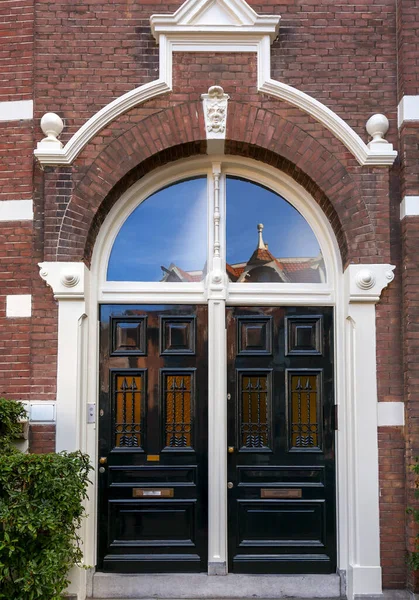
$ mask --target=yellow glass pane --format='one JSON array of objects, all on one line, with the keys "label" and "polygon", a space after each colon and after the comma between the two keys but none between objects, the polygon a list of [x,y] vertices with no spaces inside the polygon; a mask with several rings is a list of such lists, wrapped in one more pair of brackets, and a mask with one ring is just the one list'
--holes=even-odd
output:
[{"label": "yellow glass pane", "polygon": [[318,392],[317,385],[318,379],[317,375],[301,374],[291,376],[291,419],[292,423],[291,442],[291,447],[304,448],[318,447],[319,443],[318,422],[317,411],[318,413]]},{"label": "yellow glass pane", "polygon": [[191,437],[192,419],[192,376],[189,374],[176,374],[172,375],[166,375],[165,382],[166,428],[165,426],[166,435],[165,444],[169,447],[190,447],[192,443]]},{"label": "yellow glass pane", "polygon": [[268,432],[269,428],[268,403],[268,396],[267,377],[262,375],[257,376],[242,376],[241,383],[241,443],[242,447],[253,448],[268,446]]},{"label": "yellow glass pane", "polygon": [[143,375],[132,376],[124,375],[116,375],[115,404],[115,413],[116,417],[115,430],[115,445],[121,447],[140,447],[142,442],[141,435],[142,422],[141,424],[141,406],[143,390]]}]

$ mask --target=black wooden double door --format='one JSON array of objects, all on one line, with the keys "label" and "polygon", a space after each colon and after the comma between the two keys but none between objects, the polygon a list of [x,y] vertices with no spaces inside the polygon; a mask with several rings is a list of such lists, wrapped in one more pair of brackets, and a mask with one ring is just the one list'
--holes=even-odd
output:
[{"label": "black wooden double door", "polygon": [[335,513],[335,490],[332,308],[235,307],[227,310],[228,408],[228,476],[229,570],[238,573],[330,573],[336,570]]},{"label": "black wooden double door", "polygon": [[[208,522],[208,435],[208,361],[207,356],[208,336],[207,307],[192,305],[107,305],[101,307],[99,430],[99,482],[98,569],[119,572],[207,572]],[[226,310],[227,343],[228,425],[228,541],[229,571],[241,573],[330,573],[336,569],[335,518],[335,467],[334,462],[332,308],[234,307]]]},{"label": "black wooden double door", "polygon": [[207,570],[207,381],[207,306],[132,305],[128,306],[102,306],[100,313],[101,326],[100,355],[99,480],[98,569],[117,572],[198,572]]}]

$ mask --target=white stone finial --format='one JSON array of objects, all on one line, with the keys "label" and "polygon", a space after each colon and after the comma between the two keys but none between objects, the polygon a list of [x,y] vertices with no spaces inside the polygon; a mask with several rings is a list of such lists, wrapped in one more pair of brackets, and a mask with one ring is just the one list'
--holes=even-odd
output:
[{"label": "white stone finial", "polygon": [[264,225],[261,223],[260,222],[257,226],[258,232],[258,249],[266,249],[266,246],[263,240],[262,231],[263,233]]},{"label": "white stone finial", "polygon": [[40,124],[42,130],[46,137],[38,143],[38,148],[46,147],[51,148],[61,148],[63,147],[62,143],[58,140],[58,137],[61,133],[64,127],[64,124],[61,118],[57,114],[53,113],[46,113],[42,118]]},{"label": "white stone finial", "polygon": [[369,142],[368,147],[370,148],[377,144],[388,144],[387,140],[384,139],[384,137],[387,132],[389,128],[389,122],[386,116],[382,114],[375,114],[369,118],[366,124],[366,129],[368,133],[373,139]]}]

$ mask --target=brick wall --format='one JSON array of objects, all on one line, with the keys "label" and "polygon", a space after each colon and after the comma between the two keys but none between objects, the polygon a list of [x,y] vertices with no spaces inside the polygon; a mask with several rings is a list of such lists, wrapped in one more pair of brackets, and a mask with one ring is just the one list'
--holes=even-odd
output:
[{"label": "brick wall", "polygon": [[[158,77],[158,49],[149,27],[150,14],[172,12],[180,6],[180,1],[94,0],[4,0],[0,5],[0,34],[5,42],[0,50],[0,100],[35,99],[35,122],[0,123],[0,200],[34,198],[34,223],[8,223],[1,226],[0,239],[2,294],[0,298],[0,326],[6,335],[0,342],[0,387],[4,395],[25,399],[55,400],[57,309],[51,291],[39,277],[37,263],[46,260],[89,260],[101,222],[122,192],[152,169],[173,160],[205,152],[204,131],[200,95],[216,82],[230,95],[227,152],[259,159],[285,171],[308,190],[326,213],[334,229],[345,265],[351,262],[392,262],[399,272],[377,308],[377,353],[379,401],[387,401],[414,400],[416,347],[417,240],[419,225],[414,219],[404,226],[404,266],[402,283],[398,203],[404,194],[419,194],[417,128],[407,124],[398,137],[396,118],[398,95],[418,93],[416,38],[419,18],[414,14],[415,0],[382,0],[322,1],[276,0],[249,3],[259,13],[273,13],[282,15],[279,39],[272,46],[272,76],[315,97],[340,115],[366,140],[365,123],[372,113],[384,112],[390,120],[388,139],[400,149],[402,160],[393,170],[360,167],[344,146],[327,130],[302,111],[256,92],[256,57],[252,54],[174,54],[173,92],[127,112],[102,131],[84,148],[72,167],[34,168],[32,153],[35,142],[42,137],[38,121],[47,110],[59,113],[65,120],[64,143],[92,115],[117,96]],[[405,469],[419,448],[415,405],[409,403],[407,461],[403,462],[404,438],[400,428],[384,428],[379,432],[382,550],[385,587],[404,587],[406,575],[403,547],[405,543],[404,498]],[[15,291],[32,294],[32,318],[15,320],[4,318],[4,296]],[[34,426],[30,437],[32,451],[50,451],[53,447],[53,427]],[[403,347],[401,340],[401,295],[402,285],[406,311]],[[415,533],[410,522],[407,535],[410,539]]]}]

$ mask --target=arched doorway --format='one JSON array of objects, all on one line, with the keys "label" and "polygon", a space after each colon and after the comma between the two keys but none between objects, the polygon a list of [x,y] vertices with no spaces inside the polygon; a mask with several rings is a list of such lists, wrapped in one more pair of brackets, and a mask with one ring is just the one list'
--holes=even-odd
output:
[{"label": "arched doorway", "polygon": [[105,220],[96,245],[92,266],[96,307],[101,317],[99,451],[103,463],[99,477],[98,568],[120,572],[191,571],[269,573],[326,573],[336,571],[336,501],[333,408],[336,398],[338,373],[334,363],[340,323],[333,324],[341,267],[336,242],[327,219],[306,191],[282,173],[251,161],[226,156],[221,164],[201,157],[150,175],[127,191]]}]

